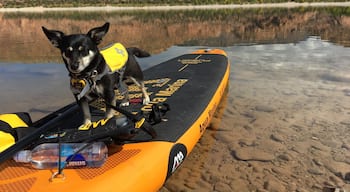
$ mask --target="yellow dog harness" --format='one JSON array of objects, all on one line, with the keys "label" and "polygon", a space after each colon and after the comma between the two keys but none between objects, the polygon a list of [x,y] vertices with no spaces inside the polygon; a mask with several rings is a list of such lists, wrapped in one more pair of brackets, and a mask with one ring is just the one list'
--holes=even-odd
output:
[{"label": "yellow dog harness", "polygon": [[108,73],[112,73],[117,72],[121,74],[123,74],[125,69],[124,67],[128,59],[128,53],[125,47],[120,43],[114,43],[103,49],[100,52],[104,58],[106,63],[109,68],[100,74],[97,74],[97,71],[95,70],[96,74],[92,74],[90,78],[76,79],[78,78],[71,78],[71,88],[73,92],[76,96],[78,100],[79,100],[90,91],[94,87],[95,83],[95,81],[100,79],[103,76]]},{"label": "yellow dog harness", "polygon": [[115,43],[100,51],[104,58],[112,73],[122,68],[126,63],[128,59],[128,53],[125,47],[120,43]]}]

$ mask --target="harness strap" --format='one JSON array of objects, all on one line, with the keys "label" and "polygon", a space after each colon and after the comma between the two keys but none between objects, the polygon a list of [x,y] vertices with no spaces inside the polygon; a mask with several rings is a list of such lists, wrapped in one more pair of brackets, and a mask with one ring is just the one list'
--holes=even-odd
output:
[{"label": "harness strap", "polygon": [[85,83],[85,85],[80,93],[76,96],[79,101],[82,97],[84,97],[89,91],[90,93],[91,87],[91,86],[89,82],[87,81],[84,81],[88,83]]},{"label": "harness strap", "polygon": [[91,76],[92,80],[96,82],[97,81],[101,80],[103,76],[105,76],[107,74],[111,74],[114,72],[109,72],[109,71],[108,67],[105,67],[102,73],[99,74],[98,75],[96,70],[96,75],[93,75]]},{"label": "harness strap", "polygon": [[135,128],[139,128],[143,130],[150,135],[151,135],[152,139],[156,138],[157,137],[157,133],[156,132],[148,121],[146,121],[144,116],[141,114],[140,113],[136,114],[136,115],[118,106],[114,106],[107,103],[104,103],[108,106],[121,113],[136,124]]},{"label": "harness strap", "polygon": [[72,85],[75,89],[74,84],[76,83],[80,84],[79,85],[78,89],[82,87],[82,90],[76,96],[78,100],[79,100],[87,94],[96,86],[96,82],[102,79],[103,76],[109,73],[108,67],[105,67],[104,71],[98,75],[97,70],[94,70],[89,77],[81,79],[77,79],[73,78],[71,80],[71,87]]}]

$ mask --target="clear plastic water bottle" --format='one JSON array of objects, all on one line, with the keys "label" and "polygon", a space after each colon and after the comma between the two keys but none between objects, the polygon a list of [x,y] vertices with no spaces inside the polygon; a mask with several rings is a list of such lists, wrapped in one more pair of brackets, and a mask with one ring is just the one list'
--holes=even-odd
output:
[{"label": "clear plastic water bottle", "polygon": [[92,143],[60,143],[61,150],[59,150],[59,144],[57,143],[47,143],[41,144],[37,146],[32,150],[23,150],[14,155],[13,159],[17,162],[31,163],[34,168],[41,169],[49,169],[58,168],[59,158],[59,152],[61,152],[61,161],[60,168],[66,168],[89,167],[101,167],[107,159],[108,155],[108,150],[106,146],[103,142],[96,142]]}]

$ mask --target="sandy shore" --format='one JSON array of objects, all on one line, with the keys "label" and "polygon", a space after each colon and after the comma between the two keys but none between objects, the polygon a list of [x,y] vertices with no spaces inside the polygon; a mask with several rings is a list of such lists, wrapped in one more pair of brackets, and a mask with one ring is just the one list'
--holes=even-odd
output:
[{"label": "sandy shore", "polygon": [[[348,61],[348,49],[335,46],[317,39],[310,38],[306,41],[297,44],[263,45],[250,46],[243,48],[238,47],[227,51],[233,64],[230,76],[230,83],[227,95],[223,100],[211,124],[199,142],[178,171],[166,182],[161,192],[185,191],[226,192],[236,191],[273,192],[321,192],[350,191],[350,125],[349,116],[350,112],[349,97],[350,89],[349,85],[350,79],[349,73],[350,67],[341,63]],[[336,54],[333,50],[338,50]]]},{"label": "sandy shore", "polygon": [[60,11],[117,11],[140,10],[181,10],[204,9],[233,9],[242,8],[246,9],[253,8],[283,8],[306,7],[325,7],[329,6],[346,7],[350,6],[350,2],[322,2],[302,3],[288,2],[286,3],[275,3],[253,4],[240,4],[218,5],[188,5],[166,6],[154,6],[132,7],[120,7],[114,6],[92,7],[57,7],[53,8],[39,7],[12,8],[0,8],[0,12],[35,12]]}]

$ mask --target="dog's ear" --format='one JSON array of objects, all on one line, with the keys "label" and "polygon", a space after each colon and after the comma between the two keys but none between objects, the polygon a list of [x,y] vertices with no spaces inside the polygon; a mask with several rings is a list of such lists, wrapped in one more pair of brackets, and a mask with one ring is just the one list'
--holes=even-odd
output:
[{"label": "dog's ear", "polygon": [[88,36],[98,45],[102,40],[102,39],[108,31],[109,27],[109,23],[107,21],[103,26],[94,28],[90,30],[87,34],[87,36]]},{"label": "dog's ear", "polygon": [[50,41],[55,47],[59,48],[60,44],[61,41],[64,35],[64,33],[60,31],[53,30],[49,30],[46,28],[42,26],[42,29],[45,34]]}]

